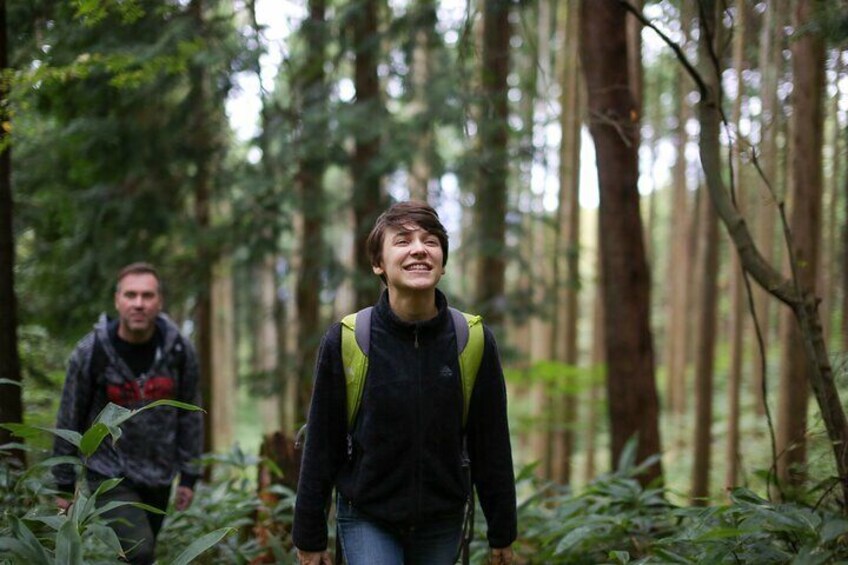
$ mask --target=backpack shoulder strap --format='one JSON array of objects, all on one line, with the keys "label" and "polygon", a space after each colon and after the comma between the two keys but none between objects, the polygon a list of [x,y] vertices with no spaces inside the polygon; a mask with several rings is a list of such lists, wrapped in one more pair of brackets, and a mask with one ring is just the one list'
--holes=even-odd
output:
[{"label": "backpack shoulder strap", "polygon": [[348,430],[352,429],[361,401],[365,378],[368,368],[368,355],[370,344],[370,332],[372,307],[368,307],[356,313],[345,316],[341,321],[342,359],[346,382]]},{"label": "backpack shoulder strap", "polygon": [[463,408],[463,428],[467,421],[473,389],[482,359],[484,344],[484,337],[482,317],[462,312],[451,307],[449,308],[453,321],[456,334],[464,403]]}]

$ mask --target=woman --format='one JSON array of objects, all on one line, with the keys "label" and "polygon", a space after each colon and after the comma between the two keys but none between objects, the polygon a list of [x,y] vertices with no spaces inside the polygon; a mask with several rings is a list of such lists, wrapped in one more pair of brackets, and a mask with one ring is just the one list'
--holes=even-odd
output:
[{"label": "woman", "polygon": [[371,311],[367,375],[355,419],[349,427],[341,324],[336,323],[326,332],[319,351],[294,520],[293,538],[301,564],[332,564],[327,548],[327,508],[333,487],[337,492],[337,520],[342,552],[348,565],[448,564],[457,561],[470,489],[465,461],[470,459],[470,474],[487,521],[492,563],[509,563],[512,559],[511,543],[516,539],[516,500],[506,408],[505,386],[496,343],[490,331],[484,327],[483,351],[465,423],[456,329],[444,295],[437,288],[448,259],[448,237],[435,211],[424,203],[404,202],[394,205],[379,217],[367,240],[373,271],[387,287]]}]

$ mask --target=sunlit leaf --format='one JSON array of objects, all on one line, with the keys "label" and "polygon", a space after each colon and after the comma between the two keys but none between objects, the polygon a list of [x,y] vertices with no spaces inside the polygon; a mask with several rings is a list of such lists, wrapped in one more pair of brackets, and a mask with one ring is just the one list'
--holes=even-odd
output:
[{"label": "sunlit leaf", "polygon": [[187,565],[198,556],[215,545],[229,533],[234,529],[227,527],[212,532],[203,536],[195,541],[174,560],[171,565]]}]

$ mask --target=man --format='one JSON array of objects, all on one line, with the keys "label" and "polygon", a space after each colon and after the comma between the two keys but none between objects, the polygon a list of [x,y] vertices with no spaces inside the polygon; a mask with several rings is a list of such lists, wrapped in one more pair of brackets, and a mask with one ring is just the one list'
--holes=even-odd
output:
[{"label": "man", "polygon": [[341,552],[348,565],[447,565],[455,562],[462,542],[463,525],[471,488],[463,458],[467,452],[472,480],[487,522],[491,564],[508,564],[513,558],[511,546],[517,534],[516,497],[507,417],[504,379],[494,335],[485,327],[482,354],[465,423],[457,331],[444,294],[437,289],[448,258],[448,236],[435,211],[425,203],[403,202],[391,206],[377,221],[367,241],[373,271],[387,287],[371,311],[367,370],[358,409],[349,423],[342,326],[336,322],[326,333],[319,352],[293,526],[293,538],[301,565],[327,565],[333,563],[327,548],[327,502],[334,487],[337,492],[337,521]]},{"label": "man", "polygon": [[[161,312],[163,304],[160,278],[155,268],[148,263],[132,263],[118,272],[114,302],[119,318],[110,320],[104,313],[93,329],[80,341],[71,354],[57,420],[57,428],[85,432],[109,402],[131,409],[137,409],[157,400],[172,399],[196,405],[200,404],[198,363],[194,349],[172,321]],[[202,450],[203,423],[201,413],[160,406],[137,414],[122,425],[122,437],[114,445],[108,437],[85,463],[85,476],[92,491],[104,480],[119,477],[123,479],[119,485],[98,498],[98,506],[114,500],[144,503],[164,510],[167,506],[174,477],[180,476],[175,499],[176,510],[184,510],[190,505],[198,472],[194,462]],[[118,536],[131,563],[147,564],[155,561],[155,540],[163,521],[163,515],[144,511],[130,505],[124,505],[105,515]],[[59,491],[74,493],[76,478],[74,466],[62,465],[53,469]],[[78,450],[71,444],[58,437],[54,444],[54,455],[76,455]],[[60,496],[56,501],[61,511],[66,511],[72,502]]]}]

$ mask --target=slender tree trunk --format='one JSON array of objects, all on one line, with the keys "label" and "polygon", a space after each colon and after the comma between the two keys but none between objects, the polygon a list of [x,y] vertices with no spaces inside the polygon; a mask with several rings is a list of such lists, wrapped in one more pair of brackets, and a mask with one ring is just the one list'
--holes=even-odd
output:
[{"label": "slender tree trunk", "polygon": [[[690,204],[687,182],[687,169],[686,146],[689,140],[686,125],[691,115],[688,105],[684,102],[692,87],[682,69],[678,68],[675,74],[676,93],[675,160],[672,170],[671,235],[671,247],[666,268],[666,279],[669,283],[669,290],[666,339],[667,381],[667,406],[678,424],[686,410],[686,374],[688,355],[690,317],[688,308],[690,293],[689,277],[692,256],[689,252]],[[689,27],[692,20],[692,3],[683,3],[680,21],[684,37],[684,46],[689,42]],[[676,425],[674,429],[678,440],[682,439],[682,426]]]},{"label": "slender tree trunk", "polygon": [[381,168],[378,164],[381,144],[381,123],[384,114],[380,94],[380,86],[377,66],[379,58],[378,0],[356,0],[353,9],[353,31],[355,55],[354,76],[357,114],[371,117],[367,124],[357,130],[352,164],[356,270],[354,274],[357,309],[371,305],[376,301],[379,291],[379,279],[373,275],[369,257],[366,252],[367,237],[376,219],[385,207],[381,189]]},{"label": "slender tree trunk", "polygon": [[[17,303],[14,278],[15,250],[13,219],[13,200],[11,182],[11,146],[7,127],[2,127],[0,131],[0,320],[4,320],[0,324],[0,423],[23,423],[22,382],[21,367],[18,349],[17,326]],[[6,71],[8,67],[8,56],[7,13],[5,0],[0,0],[0,71]],[[8,81],[4,80],[0,82],[0,123],[7,124],[11,118],[8,113],[9,101]],[[7,430],[0,428],[0,446],[13,441],[12,434]],[[26,463],[23,450],[11,450],[12,456],[22,464]],[[14,441],[22,441],[18,437]]]},{"label": "slender tree trunk", "polygon": [[479,216],[480,244],[476,287],[478,292],[477,304],[481,312],[491,325],[498,326],[504,321],[505,299],[505,244],[507,201],[508,151],[508,86],[507,81],[510,65],[510,48],[511,26],[509,20],[511,0],[483,0],[483,37],[481,75],[482,101],[479,126],[480,144],[480,161],[477,206]]},{"label": "slender tree trunk", "polygon": [[[215,429],[214,422],[215,416],[209,408],[215,405],[212,375],[213,354],[212,349],[213,324],[212,313],[212,266],[214,258],[207,244],[201,244],[197,254],[198,294],[194,315],[197,330],[196,345],[200,368],[200,386],[203,406],[208,407],[204,414],[204,452],[211,452],[216,444],[213,435]],[[194,111],[194,125],[193,129],[196,172],[194,176],[194,212],[196,225],[200,234],[208,231],[211,225],[211,165],[209,157],[209,145],[212,137],[208,134],[207,111],[209,97],[206,70],[200,65],[195,63],[190,70],[192,107]],[[198,30],[205,27],[203,0],[191,0],[189,11]]]},{"label": "slender tree trunk", "polygon": [[[705,505],[709,494],[709,477],[711,461],[713,381],[717,308],[718,250],[718,218],[712,204],[702,200],[701,207],[701,228],[699,261],[703,278],[697,308],[697,337],[698,348],[695,371],[695,432],[691,498],[694,504]],[[699,39],[699,63],[711,92],[719,92],[720,69],[715,69],[711,55],[721,44],[721,20],[714,3],[709,0],[701,3]],[[702,129],[700,143],[709,146],[715,151],[719,151],[718,122],[708,129]],[[702,190],[700,197],[706,199],[706,195]]]},{"label": "slender tree trunk", "polygon": [[432,162],[435,152],[433,126],[430,117],[432,112],[428,94],[433,76],[432,65],[432,52],[435,42],[435,25],[437,21],[437,12],[434,0],[417,0],[415,7],[415,20],[413,28],[413,38],[414,44],[412,55],[411,75],[413,86],[413,101],[410,110],[412,123],[415,133],[415,151],[412,157],[409,182],[410,188],[411,199],[427,202],[429,187],[433,174],[433,166]]},{"label": "slender tree trunk", "polygon": [[599,426],[599,406],[602,399],[602,393],[607,376],[604,370],[605,364],[604,307],[600,282],[602,275],[603,262],[600,253],[600,225],[594,231],[597,236],[595,284],[592,286],[595,290],[592,302],[592,314],[591,381],[586,419],[585,446],[585,460],[584,476],[587,483],[596,477],[596,445]]},{"label": "slender tree trunk", "polygon": [[[573,367],[578,365],[578,308],[581,282],[579,268],[580,248],[579,160],[581,144],[581,109],[584,105],[579,63],[580,3],[568,2],[564,11],[562,71],[561,108],[560,126],[562,133],[562,143],[560,153],[560,178],[559,205],[557,213],[554,259],[555,288],[557,293],[557,329],[554,334],[557,341],[554,350],[559,361]],[[562,407],[557,421],[556,444],[554,453],[559,455],[553,459],[552,478],[562,484],[570,484],[571,478],[577,416],[577,405],[575,393],[565,392],[556,401]]]},{"label": "slender tree trunk", "polygon": [[[814,33],[803,33],[791,43],[794,84],[793,97],[792,134],[794,138],[792,172],[790,225],[795,262],[794,269],[798,284],[808,292],[815,293],[821,236],[823,111],[824,63],[824,48],[822,39]],[[778,462],[778,478],[782,483],[792,486],[800,485],[805,477],[806,451],[807,412],[809,393],[810,361],[805,354],[803,338],[796,323],[786,323],[783,343],[777,436]],[[793,11],[795,29],[802,29],[810,22],[816,2],[812,0],[798,0]]]},{"label": "slender tree trunk", "polygon": [[[745,349],[745,318],[748,314],[745,299],[744,273],[737,253],[732,252],[730,280],[730,363],[728,379],[728,426],[725,456],[726,463],[724,484],[727,489],[737,484],[739,474],[740,458],[739,444],[740,440],[740,392],[742,377],[743,356]],[[732,108],[732,119],[737,136],[741,137],[741,125],[743,93],[743,73],[746,63],[744,55],[748,35],[747,10],[744,0],[736,1],[736,15],[733,40],[733,64],[737,87],[737,93]],[[732,148],[732,170],[737,206],[742,214],[747,210],[745,185],[742,180],[741,138]]]},{"label": "slender tree trunk", "polygon": [[[612,442],[612,460],[617,461],[627,442],[635,434],[638,439],[637,458],[641,460],[661,452],[658,405],[654,375],[654,356],[649,320],[650,298],[650,281],[645,255],[643,228],[639,211],[637,141],[633,96],[630,91],[625,26],[625,9],[620,3],[598,2],[582,2],[581,57],[587,85],[591,132],[595,143],[599,175],[602,272],[608,368],[607,386]],[[639,478],[645,483],[662,476],[662,468],[659,462]]]},{"label": "slender tree trunk", "polygon": [[296,274],[296,304],[298,323],[296,370],[299,385],[299,405],[304,412],[298,414],[298,420],[302,420],[311,395],[312,374],[321,334],[319,314],[319,298],[324,249],[323,240],[324,203],[323,188],[323,178],[326,162],[324,141],[328,135],[326,101],[330,98],[324,70],[326,42],[325,0],[309,0],[309,18],[303,22],[303,34],[308,50],[304,66],[298,76],[303,127],[303,136],[298,144],[304,149],[299,158],[296,182],[302,222],[299,255],[300,267]]},{"label": "slender tree trunk", "polygon": [[835,79],[833,84],[837,91],[837,95],[830,100],[830,118],[825,120],[831,124],[830,134],[831,164],[826,184],[827,200],[826,209],[828,213],[825,225],[825,231],[822,243],[821,295],[822,297],[821,312],[823,312],[823,330],[826,340],[831,343],[832,329],[831,325],[834,319],[834,308],[836,301],[836,276],[838,261],[838,226],[837,211],[839,207],[839,179],[840,163],[842,155],[841,138],[841,128],[839,124],[839,109],[840,99],[838,87],[840,78],[842,74],[842,64],[841,51],[837,50],[835,54]]},{"label": "slender tree trunk", "polygon": [[[761,90],[762,108],[760,126],[761,135],[760,148],[762,173],[770,184],[776,186],[778,179],[778,141],[781,121],[779,117],[782,112],[778,106],[777,88],[782,58],[782,27],[781,23],[785,9],[785,0],[777,0],[767,4],[760,39],[760,67],[762,71],[763,81]],[[766,364],[762,358],[768,351],[773,326],[770,322],[773,310],[769,293],[758,285],[754,290],[754,309],[758,318],[763,349],[754,356],[752,390],[757,399],[756,410],[762,416],[765,412],[764,382],[766,378],[765,371]],[[756,208],[756,219],[755,230],[756,240],[765,260],[770,263],[774,262],[775,234],[775,221],[778,214],[772,205],[774,201],[773,196],[765,190],[765,194],[759,199],[762,204]]]},{"label": "slender tree trunk", "polygon": [[255,323],[256,333],[251,337],[254,344],[254,371],[259,375],[262,385],[256,399],[262,425],[263,436],[279,430],[292,430],[295,425],[294,421],[288,422],[281,411],[278,385],[285,386],[279,377],[280,341],[276,316],[277,300],[277,288],[274,256],[268,255],[255,268],[256,292],[258,296],[257,319]]},{"label": "slender tree trunk", "polygon": [[215,428],[211,434],[214,440],[213,449],[217,452],[226,452],[231,448],[236,438],[235,433],[237,388],[235,346],[235,313],[233,299],[232,259],[217,261],[213,270],[212,291],[214,309],[213,338],[213,348],[212,379],[214,388],[213,399],[214,404],[210,406],[210,411],[215,414],[213,421]]},{"label": "slender tree trunk", "polygon": [[[841,333],[842,337],[841,344],[842,350],[848,350],[848,174],[845,174],[843,192],[843,209],[846,220],[842,228],[841,238],[842,250],[842,307],[841,305],[842,314]],[[848,126],[845,127],[844,133],[846,140],[846,145],[848,145]],[[846,159],[845,164],[846,169],[848,169],[848,159]]]}]

